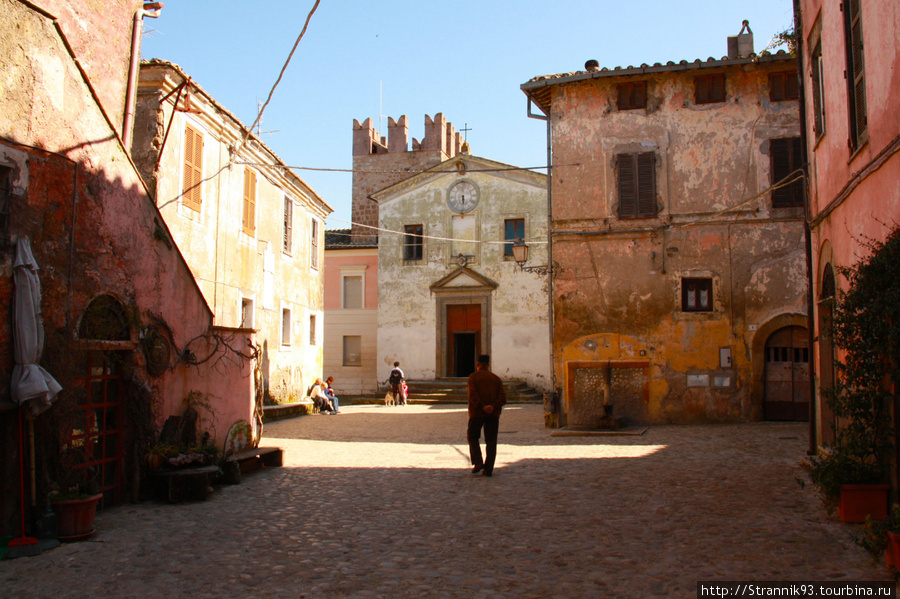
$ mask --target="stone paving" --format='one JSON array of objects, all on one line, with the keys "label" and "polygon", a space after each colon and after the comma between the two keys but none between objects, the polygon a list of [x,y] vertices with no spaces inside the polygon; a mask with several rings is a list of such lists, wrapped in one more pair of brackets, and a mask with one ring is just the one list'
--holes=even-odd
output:
[{"label": "stone paving", "polygon": [[336,416],[305,416],[266,425],[264,444],[285,447],[285,466],[248,475],[241,485],[221,488],[207,502],[175,505],[149,503],[121,506],[98,514],[97,534],[89,541],[64,545],[35,557],[0,562],[0,597],[149,597],[462,598],[697,597],[697,580],[808,581],[889,580],[886,569],[852,542],[858,526],[843,524],[825,513],[798,466],[807,448],[806,425],[791,423],[691,426],[652,426],[641,436],[553,437],[542,425],[541,405],[510,406],[503,411],[497,467],[492,478],[471,475],[468,468],[465,406],[365,406],[349,406]]}]

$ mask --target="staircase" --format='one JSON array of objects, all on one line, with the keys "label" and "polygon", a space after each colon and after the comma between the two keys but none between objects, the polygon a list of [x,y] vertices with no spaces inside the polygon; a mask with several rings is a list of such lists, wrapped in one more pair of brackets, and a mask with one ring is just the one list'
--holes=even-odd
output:
[{"label": "staircase", "polygon": [[[410,391],[409,404],[467,404],[468,400],[467,391],[467,378],[443,378],[429,381],[410,380],[406,382]],[[504,381],[504,387],[507,397],[507,403],[539,403],[543,401],[543,393],[519,381]],[[379,393],[340,396],[342,404],[346,399],[347,405],[374,404],[382,404],[387,388]]]}]

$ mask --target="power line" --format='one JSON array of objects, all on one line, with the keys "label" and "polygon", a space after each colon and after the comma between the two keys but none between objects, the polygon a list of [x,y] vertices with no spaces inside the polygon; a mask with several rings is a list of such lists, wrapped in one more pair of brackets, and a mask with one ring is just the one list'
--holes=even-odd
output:
[{"label": "power line", "polygon": [[[441,241],[447,241],[461,243],[494,244],[505,245],[515,242],[515,240],[495,241],[489,241],[469,239],[458,239],[408,233],[352,222],[329,216],[328,218],[335,221],[377,231],[394,235],[401,235],[411,237]],[[529,244],[544,244],[548,243],[547,241],[535,240],[529,240]]]},{"label": "power line", "polygon": [[[436,170],[424,169],[420,170],[406,169],[352,169],[315,167],[293,166],[287,165],[284,168],[295,170],[326,172],[337,172],[371,174],[379,174],[402,173],[413,175],[424,173],[449,174],[459,174],[459,170]],[[466,169],[465,173],[480,172],[530,171],[548,169],[548,166],[521,167],[506,167],[479,169]],[[244,161],[236,161],[235,164],[241,165],[263,167],[271,167],[272,165],[268,163],[260,163]],[[553,168],[581,166],[579,162],[565,165],[553,165]]]}]

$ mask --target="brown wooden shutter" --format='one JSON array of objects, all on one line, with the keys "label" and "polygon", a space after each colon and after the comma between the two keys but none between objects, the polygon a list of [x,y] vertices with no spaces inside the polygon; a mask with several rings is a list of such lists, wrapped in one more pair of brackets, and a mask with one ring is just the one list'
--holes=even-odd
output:
[{"label": "brown wooden shutter", "polygon": [[642,153],[637,155],[638,206],[638,217],[643,218],[651,218],[656,216],[657,212],[656,201],[655,178],[655,154],[651,152],[649,153]]},{"label": "brown wooden shutter", "polygon": [[201,208],[202,198],[202,170],[203,138],[200,132],[186,124],[185,135],[184,164],[183,187],[182,201],[185,206],[199,212]]},{"label": "brown wooden shutter", "polygon": [[847,76],[849,88],[850,104],[850,145],[855,150],[867,139],[867,117],[864,64],[863,42],[860,0],[845,0],[844,6],[847,50],[848,54],[848,71]]},{"label": "brown wooden shutter", "polygon": [[243,232],[251,236],[255,234],[255,210],[256,188],[256,176],[254,172],[248,168],[245,168],[244,175],[243,214]]},{"label": "brown wooden shutter", "polygon": [[283,249],[284,252],[290,254],[292,246],[292,225],[293,221],[292,212],[293,204],[290,198],[285,197],[284,202],[284,226]]},{"label": "brown wooden shutter", "polygon": [[637,171],[636,160],[636,155],[632,154],[619,154],[617,160],[619,203],[619,219],[629,219],[637,217],[637,180],[636,175]]},{"label": "brown wooden shutter", "polygon": [[[778,184],[801,166],[801,140],[799,137],[770,139],[770,155],[772,178],[772,185]],[[772,190],[772,208],[796,207],[803,206],[803,184],[801,179],[787,186]]]}]

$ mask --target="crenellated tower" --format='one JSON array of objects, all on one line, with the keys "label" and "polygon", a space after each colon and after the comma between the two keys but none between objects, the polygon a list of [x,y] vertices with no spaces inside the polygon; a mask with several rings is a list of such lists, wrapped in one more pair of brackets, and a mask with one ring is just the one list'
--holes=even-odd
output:
[{"label": "crenellated tower", "polygon": [[[369,195],[434,166],[461,153],[463,141],[460,135],[441,112],[432,118],[425,114],[425,133],[421,142],[413,137],[410,150],[408,118],[402,115],[398,120],[388,117],[388,138],[383,137],[375,128],[371,118],[367,118],[362,124],[354,118],[353,131],[353,157],[352,222],[377,228],[378,222],[378,204],[369,199]],[[374,243],[377,239],[377,231],[354,224],[351,231],[353,243]]]}]

